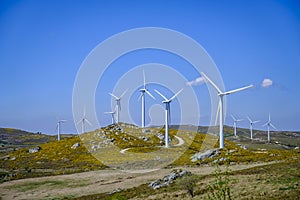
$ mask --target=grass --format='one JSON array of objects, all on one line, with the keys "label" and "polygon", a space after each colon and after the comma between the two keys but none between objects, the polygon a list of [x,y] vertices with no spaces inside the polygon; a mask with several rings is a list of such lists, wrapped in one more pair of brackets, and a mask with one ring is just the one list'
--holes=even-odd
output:
[{"label": "grass", "polygon": [[[256,167],[239,171],[232,172],[223,172],[218,171],[218,177],[225,176],[225,173],[229,174],[228,175],[230,190],[232,199],[264,199],[268,200],[275,199],[285,199],[289,200],[298,199],[300,192],[300,174],[299,170],[300,164],[299,162],[285,162],[281,163],[277,163],[259,167]],[[119,197],[123,199],[130,199],[130,198],[147,200],[148,199],[155,199],[159,200],[168,199],[191,199],[191,194],[186,190],[191,188],[183,187],[183,183],[189,182],[188,179],[177,179],[174,183],[166,187],[155,190],[151,188],[146,184],[141,185],[141,186],[124,190],[114,194],[107,194],[105,193],[73,198],[78,200],[101,199],[105,200],[112,199]],[[210,188],[209,184],[215,181],[215,174],[202,176],[196,175],[192,175],[192,181],[194,185],[193,189],[194,199],[207,199],[207,194],[209,194]]]},{"label": "grass", "polygon": [[67,185],[67,183],[63,181],[49,180],[45,181],[39,182],[34,182],[23,184],[18,184],[17,189],[20,191],[24,192],[30,190],[36,190],[40,187],[44,187],[55,188],[63,187]]}]

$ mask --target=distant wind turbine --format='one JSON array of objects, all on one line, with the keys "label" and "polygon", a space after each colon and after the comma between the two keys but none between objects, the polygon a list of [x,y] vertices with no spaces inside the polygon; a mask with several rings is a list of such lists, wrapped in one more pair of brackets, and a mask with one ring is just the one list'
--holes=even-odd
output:
[{"label": "distant wind turbine", "polygon": [[155,98],[146,88],[146,82],[144,70],[143,71],[143,80],[144,82],[143,87],[144,88],[140,89],[141,94],[139,98],[140,99],[141,97],[142,101],[142,128],[146,127],[145,126],[145,93],[147,93],[151,98],[155,99]]},{"label": "distant wind turbine", "polygon": [[234,122],[234,134],[236,138],[237,136],[237,122],[243,121],[243,119],[236,119],[232,114],[231,116]]},{"label": "distant wind turbine", "polygon": [[270,143],[270,126],[274,128],[275,130],[276,128],[275,127],[271,122],[271,117],[269,112],[269,120],[262,126],[267,126],[268,139],[268,143]]},{"label": "distant wind turbine", "polygon": [[117,110],[117,105],[114,110],[115,111],[105,112],[103,113],[107,114],[111,114],[112,124],[115,124],[115,116],[114,116]]},{"label": "distant wind turbine", "polygon": [[247,117],[250,123],[250,138],[252,141],[253,137],[253,125],[259,122],[260,121],[253,121],[249,118],[251,117]]},{"label": "distant wind turbine", "polygon": [[201,71],[201,75],[217,90],[219,98],[219,102],[218,111],[220,113],[220,117],[219,122],[220,120],[219,127],[220,131],[219,129],[220,144],[220,148],[224,148],[224,139],[223,130],[224,118],[223,113],[224,115],[223,106],[223,96],[238,92],[249,88],[253,87],[253,85],[251,85],[237,89],[225,92],[222,92],[218,86],[211,80],[207,77],[207,75],[202,72]]},{"label": "distant wind turbine", "polygon": [[80,119],[77,123],[77,124],[81,123],[82,125],[82,133],[85,133],[85,122],[87,122],[91,127],[92,125],[86,117],[86,110],[84,107],[84,111],[82,119]]},{"label": "distant wind turbine", "polygon": [[56,127],[57,131],[58,141],[60,140],[61,126],[61,123],[64,123],[68,120],[58,120]]},{"label": "distant wind turbine", "polygon": [[180,90],[173,96],[169,99],[168,99],[162,94],[157,90],[154,91],[159,94],[164,100],[161,102],[165,104],[165,147],[168,148],[169,146],[169,129],[168,131],[170,120],[170,104],[172,101],[173,100],[181,93],[183,89]]},{"label": "distant wind turbine", "polygon": [[115,95],[111,93],[108,93],[115,99],[117,108],[116,111],[116,123],[119,123],[119,117],[121,109],[121,102],[120,102],[123,96],[124,96],[128,89],[127,89],[120,95],[122,96],[118,97]]}]

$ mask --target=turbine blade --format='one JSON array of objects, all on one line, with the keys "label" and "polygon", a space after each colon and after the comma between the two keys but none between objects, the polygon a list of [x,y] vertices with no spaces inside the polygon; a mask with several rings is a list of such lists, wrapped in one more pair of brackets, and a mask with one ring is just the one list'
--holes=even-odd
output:
[{"label": "turbine blade", "polygon": [[268,124],[268,122],[263,125],[261,126],[264,127],[268,125]]},{"label": "turbine blade", "polygon": [[171,110],[170,103],[168,103],[168,125],[171,125]]},{"label": "turbine blade", "polygon": [[157,90],[155,88],[155,92],[159,94],[165,101],[169,101],[166,97]]},{"label": "turbine blade", "polygon": [[257,121],[251,122],[254,124],[260,122],[258,119]]},{"label": "turbine blade", "polygon": [[183,90],[183,88],[177,92],[174,96],[169,99],[169,101],[171,101],[177,97]]},{"label": "turbine blade", "polygon": [[220,111],[220,105],[221,101],[220,100],[218,106],[217,110],[215,122],[215,127],[218,123],[217,124],[218,120],[218,119]]},{"label": "turbine blade", "polygon": [[269,122],[271,122],[271,117],[269,112]]},{"label": "turbine blade", "polygon": [[201,75],[215,88],[218,92],[219,93],[221,94],[222,92],[219,88],[218,86],[217,88],[217,86],[213,81],[209,79],[205,73],[201,72]]},{"label": "turbine blade", "polygon": [[121,104],[119,99],[117,102],[117,104],[120,111],[121,111]]},{"label": "turbine blade", "polygon": [[86,122],[91,126],[92,126],[91,122],[87,119],[85,119]]},{"label": "turbine blade", "polygon": [[79,124],[84,120],[82,119],[80,120],[76,123],[78,125]]},{"label": "turbine blade", "polygon": [[274,128],[274,129],[278,129],[271,123],[270,122],[270,126]]},{"label": "turbine blade", "polygon": [[128,88],[121,94],[120,99],[125,95],[128,90]]},{"label": "turbine blade", "polygon": [[118,97],[111,93],[109,93],[110,95],[116,99],[120,99]]},{"label": "turbine blade", "polygon": [[223,93],[224,95],[228,95],[234,93],[247,89],[253,87],[253,85],[251,85],[237,89],[229,91]]},{"label": "turbine blade", "polygon": [[238,121],[236,119],[232,114],[231,116],[233,120],[234,121]]},{"label": "turbine blade", "polygon": [[155,98],[147,89],[146,92],[151,98],[155,100]]},{"label": "turbine blade", "polygon": [[140,93],[142,94],[138,97],[138,101],[140,101],[141,97],[143,96],[143,92]]},{"label": "turbine blade", "polygon": [[249,116],[247,116],[247,120],[248,119],[250,123],[253,123]]},{"label": "turbine blade", "polygon": [[83,115],[85,119],[86,113],[86,107],[84,107],[84,115]]},{"label": "turbine blade", "polygon": [[146,82],[145,73],[143,69],[143,79],[144,83],[143,81],[144,85],[144,89],[146,89]]}]

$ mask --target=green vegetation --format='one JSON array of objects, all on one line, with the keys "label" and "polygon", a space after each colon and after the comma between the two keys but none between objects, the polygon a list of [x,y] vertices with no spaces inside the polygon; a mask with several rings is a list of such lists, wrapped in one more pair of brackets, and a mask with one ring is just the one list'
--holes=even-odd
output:
[{"label": "green vegetation", "polygon": [[230,162],[230,156],[226,157],[226,170],[223,175],[222,172],[220,168],[218,163],[214,164],[216,165],[215,173],[214,171],[215,179],[209,186],[209,189],[207,195],[208,199],[211,200],[216,200],[214,199],[223,200],[230,200],[232,199],[231,195],[230,184],[230,172],[229,168]]}]

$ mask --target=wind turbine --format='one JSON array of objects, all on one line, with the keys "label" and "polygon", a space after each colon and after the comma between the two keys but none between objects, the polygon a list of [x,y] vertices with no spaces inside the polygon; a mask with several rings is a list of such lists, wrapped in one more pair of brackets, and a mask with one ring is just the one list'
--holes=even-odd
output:
[{"label": "wind turbine", "polygon": [[146,88],[146,82],[144,70],[143,71],[143,79],[144,83],[143,81],[144,85],[142,86],[145,86],[141,89],[140,90],[141,94],[139,98],[140,99],[141,97],[142,101],[142,128],[146,127],[145,126],[145,93],[147,93],[152,99],[156,99],[155,98]]},{"label": "wind turbine", "polygon": [[225,92],[222,92],[218,86],[211,80],[207,77],[207,75],[202,72],[201,71],[201,75],[217,90],[219,98],[219,102],[218,111],[220,113],[220,117],[219,122],[220,120],[219,127],[220,131],[219,129],[220,144],[220,148],[224,148],[224,143],[223,126],[224,120],[223,113],[224,115],[223,106],[223,98],[226,94],[227,95],[241,91],[250,88],[254,86],[252,85],[251,85],[237,89]]},{"label": "wind turbine", "polygon": [[247,117],[250,123],[250,138],[252,141],[253,137],[253,125],[259,122],[260,121],[253,121],[248,117]]},{"label": "wind turbine", "polygon": [[169,132],[168,127],[169,129],[170,115],[170,104],[176,97],[177,96],[181,93],[183,89],[180,90],[173,96],[169,99],[168,99],[162,94],[157,90],[154,91],[159,94],[164,100],[161,102],[165,104],[165,147],[168,148],[169,146]]},{"label": "wind turbine", "polygon": [[237,128],[237,122],[239,122],[243,120],[241,119],[236,119],[232,114],[231,116],[234,122],[234,134],[236,138],[237,136],[237,130],[236,132]]},{"label": "wind turbine", "polygon": [[61,123],[65,123],[67,120],[58,120],[56,127],[57,131],[58,138],[58,142],[60,140],[60,136],[61,126],[60,128],[61,124]]},{"label": "wind turbine", "polygon": [[111,114],[112,122],[112,124],[115,124],[115,116],[114,116],[117,110],[117,105],[114,110],[115,111],[105,112],[103,113],[107,114]]},{"label": "wind turbine", "polygon": [[268,139],[268,143],[270,143],[270,126],[274,128],[275,130],[276,128],[275,127],[271,122],[271,117],[269,112],[269,120],[262,126],[267,126]]},{"label": "wind turbine", "polygon": [[85,122],[87,122],[91,127],[92,125],[86,117],[86,110],[84,107],[84,113],[82,119],[80,119],[77,123],[77,124],[82,123],[82,133],[85,133]]},{"label": "wind turbine", "polygon": [[108,93],[115,99],[116,103],[116,108],[117,106],[116,113],[116,117],[117,115],[116,119],[116,123],[119,123],[119,116],[121,109],[121,104],[120,102],[123,96],[124,96],[128,89],[127,89],[120,95],[122,96],[118,97],[115,95],[111,93]]}]

